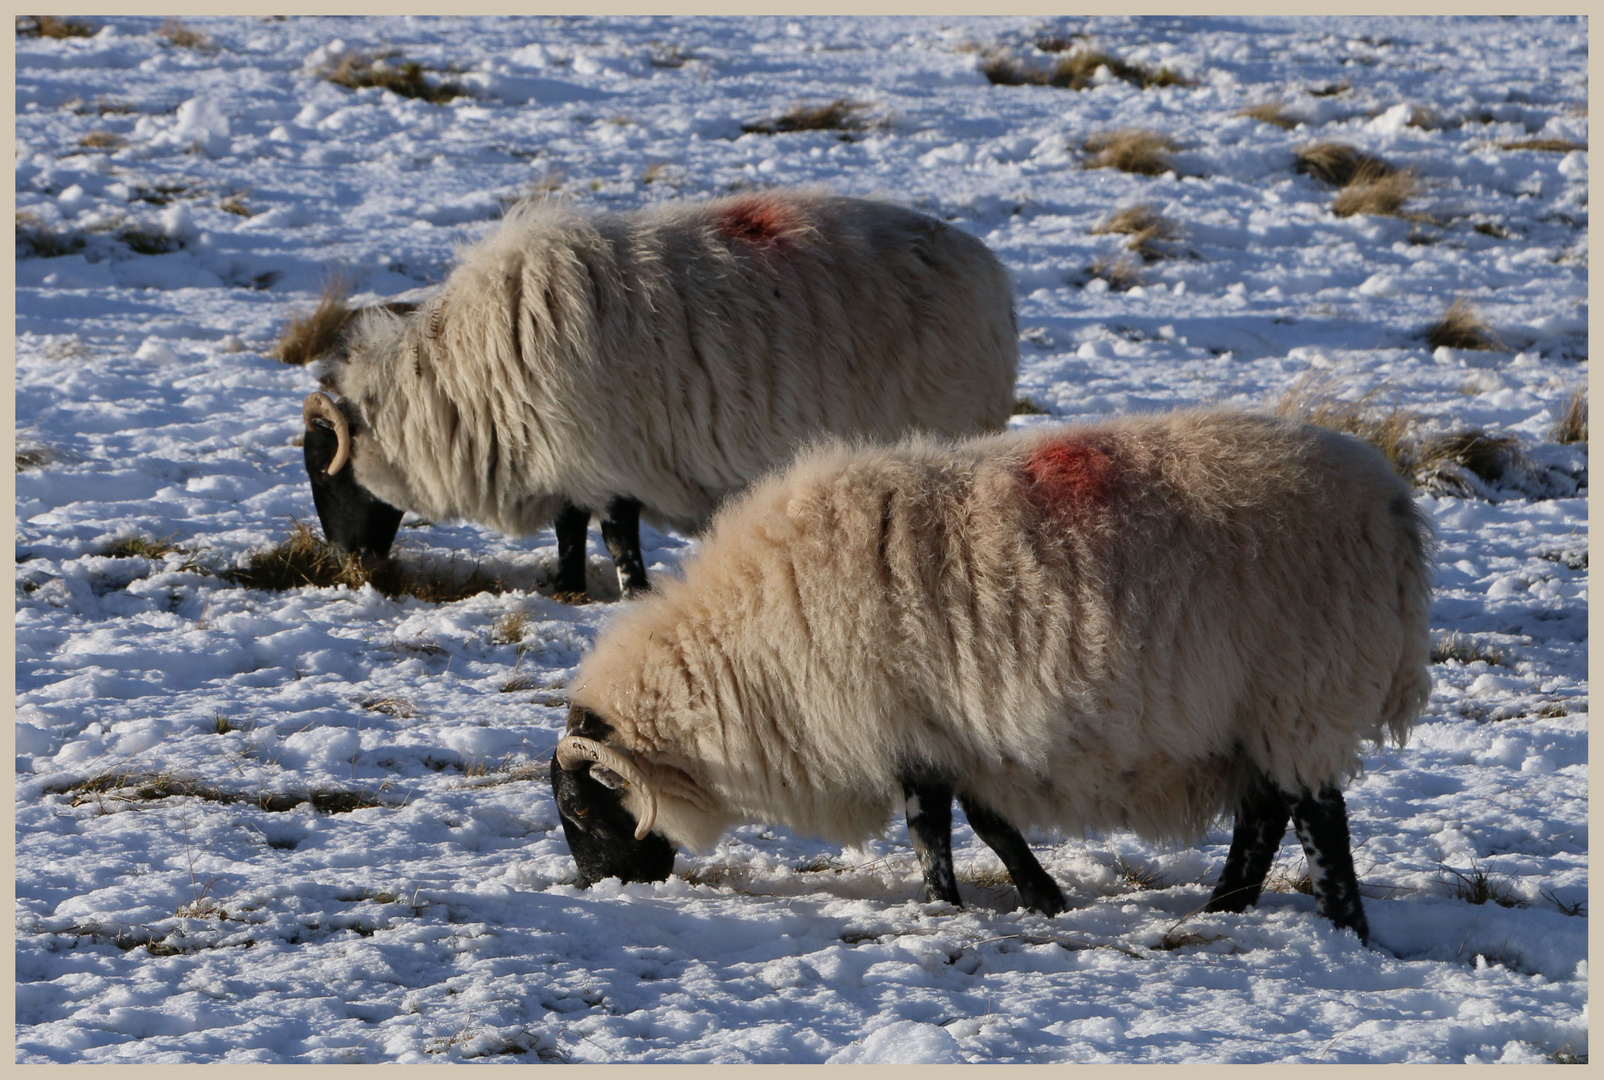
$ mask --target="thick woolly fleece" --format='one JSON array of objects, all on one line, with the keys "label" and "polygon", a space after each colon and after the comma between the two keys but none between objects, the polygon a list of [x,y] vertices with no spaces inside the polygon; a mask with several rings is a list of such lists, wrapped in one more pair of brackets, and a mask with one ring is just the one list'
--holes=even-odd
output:
[{"label": "thick woolly fleece", "polygon": [[1018,346],[1010,284],[1001,265],[980,240],[901,206],[812,192],[771,191],[705,202],[589,217],[553,204],[527,205],[464,255],[437,298],[407,317],[371,311],[355,326],[348,350],[328,364],[324,378],[352,412],[355,478],[383,501],[435,518],[462,517],[519,535],[549,525],[563,504],[599,508],[616,496],[641,501],[649,520],[687,531],[703,526],[721,500],[775,466],[820,432],[888,440],[912,430],[963,436],[1002,428],[1012,408]]},{"label": "thick woolly fleece", "polygon": [[1193,840],[1218,815],[1234,808],[1257,769],[1286,791],[1340,782],[1358,770],[1361,744],[1389,736],[1401,743],[1428,695],[1429,530],[1404,484],[1375,450],[1349,436],[1261,415],[1203,410],[946,442],[914,437],[888,449],[825,445],[724,508],[683,577],[618,615],[577,670],[571,698],[613,727],[607,740],[631,753],[659,795],[658,829],[675,842],[703,848],[735,821],[760,819],[846,843],[881,830],[902,794],[897,778],[912,766],[928,767],[1020,827],[1127,827],[1153,839]]}]

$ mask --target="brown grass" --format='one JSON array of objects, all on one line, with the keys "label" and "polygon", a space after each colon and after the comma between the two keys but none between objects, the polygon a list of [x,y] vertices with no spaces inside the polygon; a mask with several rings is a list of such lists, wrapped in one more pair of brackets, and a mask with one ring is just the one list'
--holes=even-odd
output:
[{"label": "brown grass", "polygon": [[765,120],[741,124],[742,133],[771,135],[804,131],[825,130],[852,132],[865,130],[870,126],[864,115],[867,105],[844,98],[822,104],[798,104],[779,116]]},{"label": "brown grass", "polygon": [[528,616],[521,612],[509,612],[496,621],[492,628],[490,639],[491,643],[497,645],[520,645],[530,624]]},{"label": "brown grass", "polygon": [[1140,262],[1125,255],[1101,257],[1087,269],[1093,279],[1101,279],[1107,282],[1111,290],[1118,292],[1126,291],[1143,283],[1140,271]]},{"label": "brown grass", "polygon": [[1442,480],[1452,487],[1462,488],[1453,475],[1459,469],[1466,470],[1485,482],[1491,483],[1500,480],[1514,462],[1517,455],[1518,440],[1514,436],[1489,434],[1479,430],[1463,430],[1421,439],[1416,442],[1413,454],[1412,480],[1418,484],[1433,479]]},{"label": "brown grass", "polygon": [[244,193],[237,193],[226,197],[219,202],[218,207],[225,212],[247,218],[253,216],[254,212],[244,203]]},{"label": "brown grass", "polygon": [[1413,452],[1409,437],[1414,418],[1399,408],[1383,408],[1376,405],[1379,388],[1365,394],[1356,400],[1342,400],[1335,396],[1335,380],[1315,372],[1310,372],[1300,378],[1288,389],[1275,406],[1274,414],[1355,436],[1377,448],[1401,475],[1409,477],[1413,462]]},{"label": "brown grass", "polygon": [[18,257],[52,258],[67,255],[83,249],[86,243],[84,237],[76,232],[53,229],[45,225],[42,219],[27,210],[15,214],[14,222]]},{"label": "brown grass", "polygon": [[206,49],[211,47],[211,39],[204,33],[185,27],[177,17],[168,17],[163,23],[158,32],[158,36],[174,46],[195,49]]},{"label": "brown grass", "polygon": [[1428,344],[1435,348],[1443,346],[1460,349],[1490,351],[1503,350],[1504,344],[1468,302],[1462,297],[1455,300],[1440,319],[1428,327],[1424,335]]},{"label": "brown grass", "polygon": [[1180,232],[1179,227],[1171,220],[1164,217],[1152,204],[1137,204],[1120,210],[1092,230],[1093,234],[1116,234],[1130,236],[1126,249],[1137,254],[1146,262],[1155,262],[1169,254],[1160,244],[1176,238]]},{"label": "brown grass", "polygon": [[464,577],[448,567],[407,567],[394,558],[366,564],[355,556],[344,556],[303,522],[296,521],[288,538],[271,549],[253,554],[244,566],[223,572],[220,576],[246,588],[280,591],[296,588],[345,586],[356,590],[367,584],[392,600],[410,596],[427,603],[452,603],[484,592],[501,593],[506,588],[503,582],[475,567]]},{"label": "brown grass", "polygon": [[1050,415],[1049,410],[1043,408],[1028,397],[1017,397],[1012,410],[1012,415]]},{"label": "brown grass", "polygon": [[78,141],[78,145],[90,149],[105,149],[112,150],[120,148],[127,144],[127,140],[112,132],[105,130],[95,130],[85,135]]},{"label": "brown grass", "polygon": [[1358,180],[1370,181],[1392,175],[1397,170],[1383,159],[1365,153],[1349,145],[1331,141],[1306,144],[1295,151],[1295,170],[1337,187],[1344,187]]},{"label": "brown grass", "polygon": [[1302,121],[1287,111],[1287,106],[1283,103],[1271,101],[1245,107],[1239,110],[1236,115],[1243,116],[1271,124],[1283,130],[1292,130]]},{"label": "brown grass", "polygon": [[[993,85],[1039,85],[1083,91],[1095,85],[1094,78],[1099,68],[1106,66],[1115,77],[1143,88],[1194,85],[1194,81],[1167,67],[1153,68],[1143,65],[1128,63],[1108,53],[1091,48],[1085,48],[1060,58],[1050,68],[1040,68],[1018,58],[1006,50],[996,50],[986,56],[981,63],[981,70]],[[1064,50],[1048,49],[1043,51],[1057,52]]]},{"label": "brown grass", "polygon": [[1503,150],[1527,150],[1547,152],[1556,152],[1587,151],[1587,144],[1561,139],[1547,138],[1521,140],[1498,142],[1498,147]]},{"label": "brown grass", "polygon": [[39,16],[16,16],[16,36],[21,37],[39,37],[57,39],[93,36],[99,28],[84,22],[47,15]]},{"label": "brown grass", "polygon": [[343,274],[335,273],[327,282],[317,304],[310,312],[292,318],[270,353],[285,364],[306,365],[337,345],[342,330],[356,313],[347,303],[353,288],[351,280]]},{"label": "brown grass", "polygon": [[434,104],[443,104],[467,93],[460,85],[449,82],[431,84],[424,79],[423,68],[419,63],[408,61],[393,66],[387,57],[353,53],[343,57],[331,67],[319,74],[325,80],[353,90],[375,87],[409,98],[421,100]]},{"label": "brown grass", "polygon": [[1586,443],[1588,439],[1588,411],[1587,388],[1585,385],[1576,389],[1568,399],[1550,434],[1555,442],[1563,444]]},{"label": "brown grass", "polygon": [[1413,174],[1406,170],[1375,178],[1361,176],[1343,187],[1332,203],[1332,211],[1336,216],[1345,217],[1363,214],[1383,216],[1402,216],[1403,204],[1417,192],[1418,182]]},{"label": "brown grass", "polygon": [[359,701],[360,707],[366,710],[378,712],[399,718],[409,718],[415,715],[416,707],[412,701],[406,698],[398,696],[387,696],[366,698]]},{"label": "brown grass", "polygon": [[129,535],[113,541],[101,554],[107,557],[118,558],[130,558],[137,557],[155,560],[164,558],[168,554],[182,550],[170,542],[137,535]]},{"label": "brown grass", "polygon": [[1174,166],[1167,152],[1179,148],[1167,134],[1147,129],[1128,128],[1094,134],[1085,141],[1084,147],[1092,156],[1082,166],[1087,169],[1112,168],[1140,175],[1157,176],[1172,170]]},{"label": "brown grass", "polygon": [[1468,638],[1456,632],[1451,632],[1433,644],[1430,653],[1430,663],[1439,664],[1451,661],[1466,664],[1482,661],[1494,666],[1503,665],[1505,658],[1503,652],[1495,647],[1480,645]]}]

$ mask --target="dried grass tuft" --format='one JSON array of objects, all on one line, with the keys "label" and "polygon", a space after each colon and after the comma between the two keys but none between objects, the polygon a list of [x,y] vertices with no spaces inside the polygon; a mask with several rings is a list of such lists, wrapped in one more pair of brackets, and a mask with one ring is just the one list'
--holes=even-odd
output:
[{"label": "dried grass tuft", "polygon": [[1108,283],[1111,290],[1118,292],[1126,291],[1143,283],[1140,271],[1140,262],[1125,255],[1101,257],[1088,268],[1088,272],[1093,279],[1101,279]]},{"label": "dried grass tuft", "polygon": [[527,615],[521,612],[509,612],[496,621],[492,628],[490,639],[491,643],[497,645],[520,645],[530,625],[530,621]]},{"label": "dried grass tuft", "polygon": [[153,560],[162,559],[167,555],[182,550],[178,546],[167,541],[136,535],[129,535],[113,541],[102,553],[105,557],[118,558],[144,558]]},{"label": "dried grass tuft", "polygon": [[1462,297],[1455,300],[1440,319],[1425,330],[1425,339],[1433,348],[1444,347],[1472,350],[1494,351],[1505,349],[1504,344],[1468,302]]},{"label": "dried grass tuft", "polygon": [[78,145],[89,149],[115,150],[127,145],[127,140],[120,136],[108,130],[94,130],[79,139]]},{"label": "dried grass tuft", "polygon": [[1050,415],[1049,410],[1043,408],[1028,397],[1017,397],[1012,410],[1012,415]]},{"label": "dried grass tuft", "polygon": [[1396,172],[1395,168],[1382,159],[1363,152],[1347,144],[1329,141],[1308,144],[1295,150],[1295,170],[1337,187],[1344,187],[1358,180],[1367,182],[1389,176]]},{"label": "dried grass tuft", "polygon": [[1114,234],[1130,236],[1126,249],[1138,255],[1146,262],[1155,262],[1169,254],[1162,244],[1179,236],[1180,228],[1150,204],[1137,204],[1118,211],[1107,220],[1092,230],[1093,234]]},{"label": "dried grass tuft", "polygon": [[1284,103],[1271,101],[1261,103],[1241,108],[1236,114],[1271,124],[1283,130],[1292,130],[1302,122],[1299,118],[1291,114]]},{"label": "dried grass tuft", "polygon": [[84,22],[47,15],[38,16],[16,16],[16,37],[38,37],[54,39],[62,39],[92,36],[98,32],[98,28]]},{"label": "dried grass tuft", "polygon": [[1379,388],[1365,394],[1356,400],[1345,400],[1337,397],[1335,380],[1315,372],[1310,372],[1300,378],[1286,391],[1273,410],[1276,415],[1356,436],[1379,450],[1399,474],[1408,477],[1413,466],[1413,452],[1408,438],[1415,419],[1398,407],[1382,408],[1376,405]]},{"label": "dried grass tuft", "polygon": [[1457,632],[1450,632],[1433,644],[1430,653],[1430,663],[1437,664],[1455,662],[1466,665],[1477,662],[1484,662],[1492,666],[1504,665],[1505,656],[1502,650],[1492,646],[1482,645]]},{"label": "dried grass tuft", "polygon": [[1511,883],[1493,877],[1473,862],[1468,873],[1439,863],[1441,869],[1451,876],[1442,880],[1450,896],[1475,905],[1481,905],[1491,902],[1506,908],[1523,908],[1529,906],[1529,902],[1518,896]]},{"label": "dried grass tuft", "polygon": [[44,224],[43,220],[31,212],[23,211],[15,213],[14,223],[16,235],[17,257],[53,258],[71,254],[83,249],[86,244],[85,237],[74,231],[53,229]]},{"label": "dried grass tuft", "polygon": [[416,706],[411,700],[400,696],[376,696],[363,699],[358,703],[363,709],[382,713],[399,718],[410,718],[416,714]]},{"label": "dried grass tuft", "polygon": [[1588,439],[1588,410],[1587,389],[1585,385],[1576,389],[1568,399],[1551,433],[1555,442],[1563,444],[1586,443]]},{"label": "dried grass tuft", "polygon": [[212,44],[210,37],[204,33],[188,28],[176,17],[168,17],[163,23],[157,35],[174,46],[202,50],[210,48]]},{"label": "dried grass tuft", "polygon": [[424,70],[418,62],[406,61],[393,66],[390,57],[353,53],[345,56],[318,74],[325,80],[353,90],[375,87],[409,98],[436,104],[443,104],[467,93],[461,86],[452,82],[430,83],[424,77]]},{"label": "dried grass tuft", "polygon": [[779,116],[771,119],[741,124],[742,133],[771,135],[804,131],[825,130],[854,132],[866,130],[870,125],[864,114],[869,106],[844,98],[822,104],[798,104]]},{"label": "dried grass tuft", "polygon": [[347,303],[354,284],[345,275],[336,273],[327,282],[317,304],[311,312],[293,317],[270,352],[284,364],[305,365],[337,346],[342,330],[357,313]]},{"label": "dried grass tuft", "polygon": [[1378,177],[1371,177],[1361,173],[1340,190],[1332,204],[1332,212],[1340,218],[1363,214],[1385,216],[1401,216],[1403,205],[1418,190],[1418,182],[1412,173],[1406,170]]},{"label": "dried grass tuft", "polygon": [[1129,128],[1093,134],[1085,141],[1084,147],[1092,156],[1082,166],[1087,169],[1112,168],[1140,175],[1157,176],[1173,170],[1174,166],[1167,152],[1179,148],[1168,135],[1153,130]]},{"label": "dried grass tuft", "polygon": [[1497,144],[1500,149],[1508,151],[1515,150],[1525,150],[1562,153],[1587,150],[1587,144],[1557,138],[1539,138],[1501,142]]},{"label": "dried grass tuft", "polygon": [[[1096,85],[1096,73],[1105,66],[1114,77],[1143,88],[1194,85],[1194,81],[1167,66],[1155,69],[1144,65],[1128,63],[1106,52],[1091,48],[1085,48],[1060,58],[1050,68],[1041,68],[1019,58],[1006,49],[993,50],[981,61],[980,69],[993,85],[1037,85],[1076,90],[1084,90]],[[1045,49],[1051,53],[1064,50]]]}]

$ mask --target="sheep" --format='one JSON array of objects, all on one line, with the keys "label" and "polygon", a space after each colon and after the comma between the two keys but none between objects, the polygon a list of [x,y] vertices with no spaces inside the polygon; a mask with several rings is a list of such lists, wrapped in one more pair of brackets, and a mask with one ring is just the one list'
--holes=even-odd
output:
[{"label": "sheep", "polygon": [[406,316],[379,308],[362,313],[323,368],[323,386],[304,401],[306,466],[325,535],[339,547],[381,559],[387,554],[404,508],[431,518],[467,518],[511,534],[530,534],[554,522],[559,544],[557,592],[585,592],[585,535],[594,510],[626,596],[649,588],[638,540],[638,518],[690,533],[703,527],[720,502],[822,432],[890,439],[912,429],[957,436],[1000,430],[1012,411],[1018,331],[1007,273],[982,242],[931,217],[892,204],[809,191],[770,190],[703,202],[589,216],[551,203],[525,205],[465,254],[437,296]]},{"label": "sheep", "polygon": [[1249,412],[1198,409],[1077,426],[1045,426],[952,442],[916,436],[882,449],[827,441],[723,508],[682,574],[611,620],[577,670],[550,777],[581,887],[600,879],[663,880],[679,845],[706,849],[729,825],[756,819],[846,844],[882,831],[900,789],[927,899],[959,903],[950,854],[950,806],[955,793],[977,834],[1001,856],[1025,906],[1051,916],[1065,909],[1064,895],[1029,850],[1020,828],[1126,828],[1155,841],[1195,841],[1221,813],[1235,810],[1235,832],[1210,910],[1238,912],[1256,900],[1290,817],[1309,859],[1318,912],[1367,940],[1340,785],[1359,771],[1362,742],[1404,739],[1428,694],[1429,529],[1404,483],[1377,451],[1349,435]]}]

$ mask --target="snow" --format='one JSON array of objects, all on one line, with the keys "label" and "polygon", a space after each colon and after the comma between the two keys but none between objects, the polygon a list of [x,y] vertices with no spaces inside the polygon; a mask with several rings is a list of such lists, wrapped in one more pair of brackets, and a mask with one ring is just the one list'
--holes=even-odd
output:
[{"label": "snow", "polygon": [[[1587,1052],[1587,500],[1585,448],[1554,443],[1553,421],[1587,374],[1587,153],[1498,149],[1511,139],[1587,140],[1585,19],[191,18],[212,47],[184,49],[159,37],[160,19],[116,17],[89,39],[16,39],[17,211],[36,227],[83,243],[52,258],[19,247],[16,290],[18,450],[45,454],[16,476],[17,1061],[24,1062],[415,1062],[469,1059],[645,1062],[1538,1061]],[[1032,839],[1072,906],[1052,920],[1017,909],[994,859],[959,816],[954,842],[965,907],[925,904],[900,813],[881,836],[844,851],[755,822],[707,852],[681,854],[668,882],[577,888],[543,767],[566,719],[561,688],[617,603],[566,606],[539,591],[555,566],[554,536],[506,537],[467,523],[406,521],[401,558],[481,567],[515,588],[441,605],[340,588],[248,591],[214,575],[315,517],[296,441],[312,374],[270,358],[276,335],[338,269],[356,276],[361,302],[429,291],[510,200],[539,191],[589,207],[625,208],[770,184],[815,184],[908,202],[986,240],[1014,275],[1021,340],[1020,391],[1051,415],[1016,417],[1024,425],[1218,401],[1270,406],[1310,372],[1418,415],[1439,432],[1471,427],[1517,438],[1523,462],[1502,481],[1420,493],[1440,543],[1432,635],[1474,651],[1433,665],[1433,696],[1407,748],[1376,749],[1347,794],[1373,945],[1316,919],[1290,838],[1259,906],[1240,915],[1200,914],[1230,839],[1224,822],[1191,848],[1160,848],[1123,833]],[[1142,90],[1109,74],[1087,91],[988,84],[979,59],[1001,43],[1045,66],[1031,40],[1080,32],[1122,60],[1177,69],[1195,84]],[[1292,170],[1294,147],[1334,138],[1416,171],[1420,220],[1331,214],[1332,189]],[[319,80],[328,58],[391,49],[473,92],[441,106]],[[1127,239],[1091,231],[1118,209],[1149,202],[1185,230],[1129,290],[1088,269]],[[1079,168],[1087,136],[1119,127],[1155,127],[1175,139],[1174,170],[1157,177]],[[863,133],[743,134],[740,125],[842,97],[867,106]],[[1508,349],[1430,348],[1422,332],[1458,296],[1471,301]],[[671,575],[695,539],[645,531],[648,571]],[[108,544],[132,534],[177,545],[167,555],[109,557]],[[1303,123],[1288,131],[1236,114],[1278,100]],[[599,537],[591,536],[592,593],[616,587]],[[521,642],[497,643],[492,628],[509,613],[528,618]],[[1480,874],[1508,906],[1461,898]],[[96,130],[123,142],[80,146]]]}]

